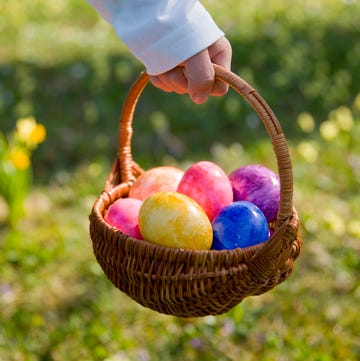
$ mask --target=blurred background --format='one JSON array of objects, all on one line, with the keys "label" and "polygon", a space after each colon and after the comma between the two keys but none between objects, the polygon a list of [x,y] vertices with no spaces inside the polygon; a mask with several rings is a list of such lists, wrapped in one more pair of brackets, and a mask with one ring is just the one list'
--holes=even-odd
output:
[{"label": "blurred background", "polygon": [[[115,361],[141,360],[232,360],[323,361],[360,359],[360,284],[359,280],[360,262],[360,144],[360,3],[355,0],[275,0],[271,1],[205,0],[204,4],[227,35],[233,46],[233,70],[259,91],[277,115],[287,137],[293,163],[295,205],[301,219],[304,247],[293,274],[286,282],[264,295],[246,299],[225,315],[186,320],[159,314],[138,305],[111,285],[95,261],[88,231],[88,217],[93,203],[102,190],[112,163],[116,159],[118,118],[128,89],[142,68],[127,50],[111,29],[84,0],[46,1],[42,0],[0,1],[0,361],[98,360]],[[134,159],[145,169],[158,165],[174,165],[184,168],[196,160],[212,160],[228,172],[243,164],[258,163],[277,170],[272,147],[259,119],[238,94],[231,90],[224,98],[213,98],[200,107],[190,103],[188,97],[162,93],[149,85],[141,98],[135,115],[132,147]]]}]

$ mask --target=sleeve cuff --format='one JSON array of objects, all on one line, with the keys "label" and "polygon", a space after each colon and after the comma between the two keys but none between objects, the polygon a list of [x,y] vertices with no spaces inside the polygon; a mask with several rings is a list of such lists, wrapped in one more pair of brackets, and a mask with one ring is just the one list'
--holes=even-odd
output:
[{"label": "sleeve cuff", "polygon": [[208,47],[219,39],[225,35],[218,27],[211,16],[199,2],[195,2],[194,6],[183,13],[173,15],[177,19],[173,22],[165,17],[157,17],[156,22],[152,22],[146,21],[137,26],[125,27],[122,19],[116,19],[113,26],[118,36],[122,39],[134,56],[138,58],[144,65],[147,71],[150,75],[157,75],[165,72],[175,67],[187,59]]}]

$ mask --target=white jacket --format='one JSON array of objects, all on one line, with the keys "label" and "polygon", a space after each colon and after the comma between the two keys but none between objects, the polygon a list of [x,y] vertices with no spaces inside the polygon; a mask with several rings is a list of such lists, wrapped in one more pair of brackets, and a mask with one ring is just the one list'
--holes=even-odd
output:
[{"label": "white jacket", "polygon": [[212,44],[224,35],[207,11],[199,1],[193,0],[87,0],[98,12],[103,18],[111,24],[119,37],[126,45],[134,56],[138,58],[145,66],[148,73],[152,75],[160,74],[169,70]]}]

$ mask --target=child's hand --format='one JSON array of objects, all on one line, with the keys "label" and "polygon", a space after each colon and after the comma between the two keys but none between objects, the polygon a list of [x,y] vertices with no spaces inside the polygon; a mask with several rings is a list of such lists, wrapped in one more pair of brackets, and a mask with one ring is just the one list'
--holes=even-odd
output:
[{"label": "child's hand", "polygon": [[180,94],[188,93],[193,101],[198,104],[202,104],[207,100],[208,96],[221,96],[226,94],[228,90],[228,86],[225,82],[219,81],[215,81],[214,69],[212,63],[217,64],[229,70],[231,66],[231,62],[232,50],[231,45],[226,38],[221,38],[206,49],[198,53],[187,60],[178,67],[172,69],[165,73],[155,76],[150,76],[151,82],[157,87],[167,92],[174,92]]}]

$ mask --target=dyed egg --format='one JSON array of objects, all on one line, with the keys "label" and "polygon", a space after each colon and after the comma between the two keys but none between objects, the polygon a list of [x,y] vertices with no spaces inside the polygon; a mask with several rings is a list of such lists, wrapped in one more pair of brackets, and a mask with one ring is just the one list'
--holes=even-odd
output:
[{"label": "dyed egg", "polygon": [[185,172],[178,186],[177,191],[186,195],[195,200],[203,209],[207,215],[211,222],[215,216],[221,209],[229,204],[233,202],[233,192],[229,179],[223,170],[217,164],[207,161],[200,161],[189,167]]},{"label": "dyed egg", "polygon": [[195,250],[201,250],[210,249],[212,242],[212,228],[209,220],[205,213],[197,203],[185,195],[177,192],[157,192],[149,196],[143,203],[140,209],[139,218],[139,224],[141,232],[145,240],[160,245],[175,248],[181,248]]},{"label": "dyed egg", "polygon": [[280,186],[279,177],[271,170],[263,166],[255,164],[249,164],[241,167],[233,171],[229,177],[233,189],[234,201],[238,201],[242,200],[251,202],[258,206],[265,216],[268,222],[274,221],[276,219],[279,207],[280,195]]},{"label": "dyed egg", "polygon": [[143,239],[140,231],[138,223],[138,219],[140,208],[143,202],[137,199],[127,198],[120,198],[113,203],[108,209],[105,214],[104,219],[105,221],[125,234],[137,239]]},{"label": "dyed egg", "polygon": [[148,170],[138,177],[131,188],[129,192],[129,197],[144,200],[150,195],[156,192],[161,191],[176,191],[179,183],[184,173],[184,171],[175,167],[169,166],[160,166]]},{"label": "dyed egg", "polygon": [[237,201],[226,207],[221,210],[212,222],[213,234],[213,242],[212,249],[219,250],[225,249],[230,250],[238,247],[243,248],[255,245],[266,241],[269,237],[269,231],[267,221],[264,215],[259,208],[252,203],[244,201]]}]

